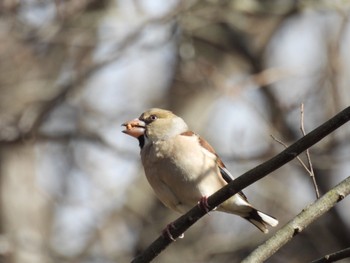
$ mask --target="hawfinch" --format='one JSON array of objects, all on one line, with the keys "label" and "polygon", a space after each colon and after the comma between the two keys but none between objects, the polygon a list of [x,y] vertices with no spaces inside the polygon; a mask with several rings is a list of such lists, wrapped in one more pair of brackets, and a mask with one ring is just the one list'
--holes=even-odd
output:
[{"label": "hawfinch", "polygon": [[[204,204],[204,210],[206,197],[211,195],[218,190],[234,179],[212,147],[206,141],[190,130],[184,120],[167,110],[154,108],[144,112],[139,118],[122,124],[126,127],[123,132],[138,139],[141,150],[141,157],[146,176],[155,193],[164,205],[172,209],[181,213],[185,213],[200,201]],[[238,215],[252,223],[264,233],[268,232],[267,226],[276,226],[279,222],[274,218],[254,208],[248,201],[245,195],[241,191],[220,205],[216,210]]]}]

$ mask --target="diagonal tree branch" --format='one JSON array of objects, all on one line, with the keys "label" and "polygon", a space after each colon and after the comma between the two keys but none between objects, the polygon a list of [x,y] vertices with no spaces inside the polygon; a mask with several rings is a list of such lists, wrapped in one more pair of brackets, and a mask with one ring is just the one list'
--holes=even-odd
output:
[{"label": "diagonal tree branch", "polygon": [[292,220],[282,228],[278,231],[269,239],[263,244],[253,251],[247,258],[242,261],[242,263],[250,263],[263,262],[267,259],[277,251],[297,234],[303,230],[310,224],[333,207],[336,203],[340,201],[350,194],[350,176],[335,187],[329,191],[323,196],[311,205],[306,208],[298,215]]},{"label": "diagonal tree branch", "polygon": [[[250,170],[227,185],[209,197],[208,200],[209,210],[213,209],[232,196],[251,184],[259,180],[268,174],[276,170],[293,159],[301,153],[315,144],[335,130],[350,120],[350,107],[348,107],[329,120],[306,135],[277,155],[260,165]],[[183,233],[198,220],[205,215],[205,212],[197,206],[195,206],[189,211],[174,221],[172,225],[171,234],[174,238],[178,238]],[[134,263],[140,263],[149,262],[153,259],[173,241],[161,234],[146,250],[132,261]]]},{"label": "diagonal tree branch", "polygon": [[350,258],[350,247],[344,249],[327,255],[317,260],[310,262],[313,263],[326,263],[333,262],[346,258]]}]

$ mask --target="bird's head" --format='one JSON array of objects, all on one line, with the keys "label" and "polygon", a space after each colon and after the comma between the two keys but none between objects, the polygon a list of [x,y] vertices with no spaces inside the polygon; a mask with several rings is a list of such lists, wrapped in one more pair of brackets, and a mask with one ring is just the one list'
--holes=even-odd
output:
[{"label": "bird's head", "polygon": [[140,137],[145,136],[149,140],[153,142],[159,140],[164,140],[180,134],[188,130],[188,126],[183,120],[183,119],[177,116],[170,111],[162,109],[157,108],[153,108],[142,113],[140,117],[131,121],[123,123],[122,126],[125,126],[126,128],[123,132],[129,135],[139,139]]}]

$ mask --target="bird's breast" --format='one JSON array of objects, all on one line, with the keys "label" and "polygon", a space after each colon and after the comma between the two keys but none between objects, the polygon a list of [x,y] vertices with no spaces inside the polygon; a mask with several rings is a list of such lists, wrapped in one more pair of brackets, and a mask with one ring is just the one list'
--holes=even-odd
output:
[{"label": "bird's breast", "polygon": [[146,176],[153,189],[161,200],[165,203],[165,199],[169,192],[175,196],[178,202],[193,205],[204,195],[208,196],[223,186],[217,176],[218,172],[215,156],[206,153],[195,141],[190,138],[185,137],[179,142],[175,137],[173,141],[162,141],[145,146],[141,152],[142,160]]}]

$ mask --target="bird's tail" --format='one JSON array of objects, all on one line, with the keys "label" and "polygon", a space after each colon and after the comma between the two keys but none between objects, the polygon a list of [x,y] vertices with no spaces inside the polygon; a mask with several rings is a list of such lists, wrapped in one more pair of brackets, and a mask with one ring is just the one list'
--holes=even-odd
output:
[{"label": "bird's tail", "polygon": [[267,226],[271,226],[274,227],[278,225],[278,220],[275,218],[260,211],[253,208],[249,213],[248,215],[244,217],[246,219],[253,224],[260,230],[265,233],[268,233],[268,229]]}]

